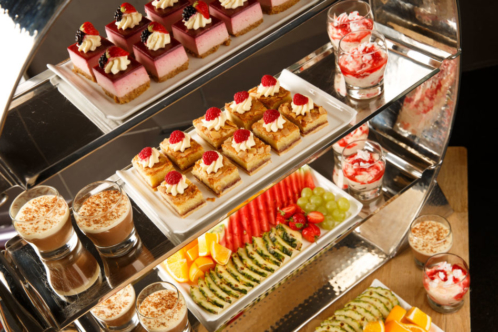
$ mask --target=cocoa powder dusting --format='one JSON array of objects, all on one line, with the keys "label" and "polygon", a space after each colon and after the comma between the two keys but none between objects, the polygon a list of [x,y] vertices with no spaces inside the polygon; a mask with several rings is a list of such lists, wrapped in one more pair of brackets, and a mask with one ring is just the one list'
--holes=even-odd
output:
[{"label": "cocoa powder dusting", "polygon": [[28,236],[33,234],[42,233],[49,230],[62,221],[62,218],[68,214],[68,208],[65,201],[53,195],[47,195],[34,198],[25,204],[20,210],[16,216],[16,220],[24,222],[16,222],[15,225],[17,230],[25,236]]},{"label": "cocoa powder dusting", "polygon": [[184,311],[186,311],[185,307],[185,303],[178,298],[176,292],[169,290],[162,290],[153,293],[146,297],[146,298],[141,304],[139,308],[140,314],[149,318],[157,318],[155,319],[146,319],[146,324],[150,327],[158,328],[161,327],[168,327],[176,321],[181,320],[180,314]]},{"label": "cocoa powder dusting", "polygon": [[121,315],[124,310],[128,310],[133,303],[135,296],[134,290],[131,284],[126,287],[117,293],[105,300],[101,302],[93,309],[92,308],[92,313],[101,319],[107,320],[112,319]]},{"label": "cocoa powder dusting", "polygon": [[[82,216],[87,218],[76,218],[77,222],[80,227],[98,229],[110,226],[117,220],[121,218],[128,213],[130,207],[128,197],[117,190],[107,190],[91,196],[83,203],[78,213],[81,217]],[[119,200],[119,205],[115,206],[118,202]],[[93,218],[91,216],[99,216]]]},{"label": "cocoa powder dusting", "polygon": [[423,221],[413,227],[410,234],[409,241],[412,247],[418,251],[430,254],[434,254],[447,251],[452,243],[452,236],[449,228],[442,224],[434,221]]}]

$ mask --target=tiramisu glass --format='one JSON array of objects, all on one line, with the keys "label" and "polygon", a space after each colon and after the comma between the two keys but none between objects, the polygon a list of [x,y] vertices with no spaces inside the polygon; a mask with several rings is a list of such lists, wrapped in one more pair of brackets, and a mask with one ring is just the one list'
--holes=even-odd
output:
[{"label": "tiramisu glass", "polygon": [[120,256],[125,254],[137,243],[137,237],[133,221],[133,214],[130,200],[126,194],[117,183],[109,181],[99,181],[86,186],[78,192],[73,202],[73,211],[77,224],[81,230],[87,237],[91,239],[101,254],[105,256]]},{"label": "tiramisu glass", "polygon": [[91,310],[92,315],[96,318],[99,323],[104,329],[112,331],[132,331],[139,323],[135,308],[136,295],[133,286],[130,284],[110,297],[102,301]]},{"label": "tiramisu glass", "polygon": [[184,297],[173,284],[166,282],[156,282],[143,289],[137,297],[136,306],[140,322],[145,329],[150,332],[190,332],[190,325],[188,321],[188,312]]},{"label": "tiramisu glass", "polygon": [[[375,199],[381,195],[382,187],[382,182],[386,167],[386,161],[382,147],[378,143],[368,140],[361,140],[352,142],[345,147],[342,154],[342,165],[344,178],[349,187],[350,194],[360,200],[365,201]],[[353,144],[355,147],[363,145],[363,149],[352,149]]]},{"label": "tiramisu glass", "polygon": [[446,253],[432,256],[426,263],[424,267],[424,287],[427,291],[428,301],[432,309],[441,313],[451,313],[459,310],[464,304],[464,297],[470,287],[470,277],[468,265],[461,257],[453,254]]},{"label": "tiramisu glass", "polygon": [[73,249],[79,241],[72,225],[68,205],[55,188],[48,186],[38,186],[21,193],[16,197],[9,209],[9,213],[15,228],[22,238],[36,248],[43,260],[58,259],[66,255]]},{"label": "tiramisu glass", "polygon": [[448,221],[443,217],[436,215],[424,215],[417,218],[412,222],[408,238],[410,246],[412,249],[416,265],[421,269],[429,258],[435,254],[446,253],[451,249],[453,241],[452,230]]},{"label": "tiramisu glass", "polygon": [[[384,36],[377,31],[359,30],[350,33],[344,36],[339,43],[338,58],[338,65],[345,79],[347,94],[354,99],[368,99],[373,98],[382,94],[384,89],[384,74],[387,66],[388,58],[388,48]],[[359,43],[350,41],[355,40],[365,33],[369,34],[368,38]]]}]

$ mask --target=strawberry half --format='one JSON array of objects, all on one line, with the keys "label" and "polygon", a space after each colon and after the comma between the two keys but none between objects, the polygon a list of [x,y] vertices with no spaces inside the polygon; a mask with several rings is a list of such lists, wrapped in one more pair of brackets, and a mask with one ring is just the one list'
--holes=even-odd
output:
[{"label": "strawberry half", "polygon": [[280,114],[277,110],[268,110],[266,111],[265,112],[263,118],[265,124],[268,124],[273,122],[279,118]]},{"label": "strawberry half", "polygon": [[169,33],[164,26],[159,23],[155,22],[151,22],[148,26],[148,31],[152,33],[153,32],[158,32],[167,34]]},{"label": "strawberry half", "polygon": [[198,12],[202,14],[204,18],[208,19],[210,18],[209,9],[208,5],[203,1],[197,1],[195,2],[194,2],[193,6]]},{"label": "strawberry half", "polygon": [[99,33],[97,29],[95,29],[95,28],[91,22],[84,22],[80,27],[80,29],[79,30],[83,32],[87,35],[99,35]]},{"label": "strawberry half", "polygon": [[129,54],[130,53],[116,46],[111,46],[113,47],[108,48],[106,52],[106,55],[107,59],[111,59],[124,56],[128,56]]},{"label": "strawberry half", "polygon": [[134,6],[130,4],[125,2],[126,3],[121,4],[120,9],[120,11],[124,14],[130,14],[136,12],[138,12],[137,11]]}]

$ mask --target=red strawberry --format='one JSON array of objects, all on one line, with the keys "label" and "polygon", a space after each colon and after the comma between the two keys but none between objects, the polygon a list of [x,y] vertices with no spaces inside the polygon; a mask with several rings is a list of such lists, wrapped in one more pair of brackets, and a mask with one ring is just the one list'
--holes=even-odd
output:
[{"label": "red strawberry", "polygon": [[324,222],[324,216],[321,212],[315,211],[311,211],[307,216],[308,223],[309,222],[314,224]]},{"label": "red strawberry", "polygon": [[181,142],[185,137],[185,135],[182,131],[178,130],[176,130],[172,132],[169,139],[169,143],[174,144]]},{"label": "red strawberry", "polygon": [[155,22],[151,22],[148,26],[148,31],[152,33],[153,32],[158,32],[167,34],[169,33],[164,26],[159,23]]},{"label": "red strawberry", "polygon": [[212,107],[208,109],[205,116],[205,120],[207,121],[211,121],[221,116],[221,111],[220,109],[215,107]]},{"label": "red strawberry", "polygon": [[276,221],[277,226],[279,224],[285,224],[286,226],[287,222],[284,217],[280,214],[277,214]]},{"label": "red strawberry", "polygon": [[206,151],[203,155],[203,163],[206,165],[210,165],[217,160],[218,160],[219,156],[219,154],[215,151]]},{"label": "red strawberry", "polygon": [[182,178],[182,174],[177,171],[171,171],[166,175],[165,179],[166,183],[170,185],[175,185],[179,183]]},{"label": "red strawberry", "polygon": [[113,47],[108,48],[106,52],[106,57],[109,59],[125,56],[128,56],[129,54],[130,53],[116,46],[111,46]]},{"label": "red strawberry", "polygon": [[306,228],[303,229],[302,234],[303,238],[304,238],[308,241],[313,243],[317,240],[321,233],[320,229],[315,225],[313,224],[308,224]]},{"label": "red strawberry", "polygon": [[301,213],[296,213],[296,214],[292,216],[292,221],[296,223],[299,223],[305,225],[307,221],[305,215]]},{"label": "red strawberry", "polygon": [[140,160],[145,160],[149,158],[151,156],[152,152],[152,148],[150,147],[146,147],[142,149],[142,150],[138,155]]},{"label": "red strawberry", "polygon": [[97,29],[96,30],[92,23],[88,22],[84,22],[80,27],[80,31],[84,32],[87,35],[99,35],[99,33]]},{"label": "red strawberry", "polygon": [[280,113],[276,110],[266,110],[263,117],[265,125],[266,124],[271,123],[278,119],[280,115]]},{"label": "red strawberry", "polygon": [[306,96],[299,94],[295,94],[293,98],[293,103],[298,106],[306,105],[307,104],[309,100]]},{"label": "red strawberry", "polygon": [[239,143],[247,141],[249,138],[251,133],[249,130],[245,129],[238,129],[234,134],[234,139],[235,143]]},{"label": "red strawberry", "polygon": [[280,208],[278,212],[285,218],[283,219],[288,219],[293,216],[296,212],[297,211],[296,206],[292,205],[285,207],[281,209]]},{"label": "red strawberry", "polygon": [[302,229],[305,225],[305,224],[292,221],[290,221],[288,225],[292,230],[294,230],[298,231]]},{"label": "red strawberry", "polygon": [[130,14],[136,12],[138,12],[137,11],[134,6],[130,4],[125,2],[126,3],[121,4],[120,9],[120,11],[124,14]]},{"label": "red strawberry", "polygon": [[203,18],[209,19],[210,17],[209,12],[209,8],[207,4],[203,1],[196,1],[195,3],[194,1],[193,7],[200,13],[205,17]]},{"label": "red strawberry", "polygon": [[239,104],[243,102],[248,99],[249,95],[250,94],[246,91],[241,91],[243,92],[239,92],[234,95],[234,101],[237,103],[235,104]]},{"label": "red strawberry", "polygon": [[261,80],[261,84],[265,87],[275,86],[277,83],[277,79],[270,75],[264,75]]}]

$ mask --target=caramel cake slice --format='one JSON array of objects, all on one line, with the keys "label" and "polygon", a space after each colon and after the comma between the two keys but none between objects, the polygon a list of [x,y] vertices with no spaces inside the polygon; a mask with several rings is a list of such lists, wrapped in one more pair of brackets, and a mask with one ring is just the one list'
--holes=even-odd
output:
[{"label": "caramel cake slice", "polygon": [[286,90],[285,88],[281,87],[279,81],[271,75],[264,75],[261,80],[261,84],[260,85],[249,90],[249,94],[255,97],[259,101],[268,109],[277,109],[282,103],[291,102],[292,100],[290,91]]},{"label": "caramel cake slice", "polygon": [[271,147],[253,135],[253,133],[246,129],[239,129],[234,134],[234,136],[228,139],[223,143],[222,148],[223,153],[238,164],[250,175],[255,173],[271,162]]},{"label": "caramel cake slice", "polygon": [[204,199],[200,190],[192,182],[179,172],[175,171],[171,171],[166,176],[164,182],[162,182],[158,188],[160,194],[168,204],[181,218],[185,218],[206,205],[206,201]]},{"label": "caramel cake slice", "polygon": [[295,94],[292,103],[284,103],[279,108],[279,112],[285,116],[290,121],[299,127],[302,136],[307,136],[314,133],[328,125],[327,114],[326,110],[322,107],[316,105],[310,97],[299,94]]},{"label": "caramel cake slice", "polygon": [[234,102],[225,104],[225,109],[227,112],[228,117],[236,126],[240,128],[244,128],[250,130],[252,125],[263,117],[264,112],[267,110],[265,106],[255,98],[254,98],[246,91],[242,91],[234,94]]},{"label": "caramel cake slice", "polygon": [[219,149],[224,141],[230,137],[238,128],[234,123],[227,119],[226,113],[222,112],[219,108],[211,107],[203,117],[194,120],[193,124],[196,129],[197,134],[208,143],[216,149]]},{"label": "caramel cake slice", "polygon": [[135,168],[141,176],[152,188],[156,188],[163,180],[166,174],[174,169],[173,165],[169,159],[155,148],[146,147],[137,155],[132,159],[132,163]]},{"label": "caramel cake slice", "polygon": [[180,170],[184,172],[193,167],[196,161],[202,158],[204,151],[203,147],[193,139],[188,134],[178,130],[175,130],[171,135],[162,142],[160,144],[161,151],[170,158],[173,163],[180,168]]}]

